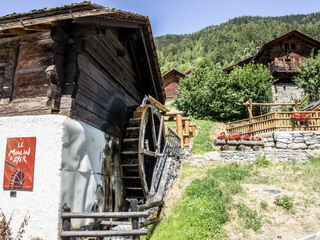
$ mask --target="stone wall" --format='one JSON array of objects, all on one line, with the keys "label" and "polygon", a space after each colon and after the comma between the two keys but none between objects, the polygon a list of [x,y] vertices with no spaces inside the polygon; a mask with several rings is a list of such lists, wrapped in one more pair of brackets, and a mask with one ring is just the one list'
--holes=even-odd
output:
[{"label": "stone wall", "polygon": [[260,156],[265,156],[267,160],[274,162],[282,162],[286,161],[295,162],[303,162],[308,161],[310,156],[319,157],[320,155],[320,131],[286,131],[282,132],[276,132],[264,137],[262,141],[265,141],[265,147],[259,151],[253,151],[248,149],[245,151],[220,151],[210,152],[200,157],[196,155],[192,158],[209,161],[217,161],[232,162],[245,163],[249,162],[252,163],[256,161]]},{"label": "stone wall", "polygon": [[301,98],[301,97],[303,93],[303,89],[297,87],[297,86],[295,83],[275,82],[272,87],[273,100],[275,103],[294,102],[291,100]]},{"label": "stone wall", "polygon": [[320,131],[285,131],[281,132],[275,132],[269,137],[264,138],[265,144],[265,149],[267,150],[278,149],[301,150],[307,150],[305,149],[313,150],[320,149]]}]

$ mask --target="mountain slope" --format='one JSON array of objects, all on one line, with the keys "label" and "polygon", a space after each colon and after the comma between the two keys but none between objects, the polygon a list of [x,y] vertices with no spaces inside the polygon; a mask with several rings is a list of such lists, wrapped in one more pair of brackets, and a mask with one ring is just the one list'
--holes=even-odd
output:
[{"label": "mountain slope", "polygon": [[265,17],[245,16],[232,19],[225,23],[215,26],[210,26],[192,34],[178,35],[166,35],[155,38],[155,39],[161,70],[163,74],[174,68],[181,70],[187,69],[190,65],[194,65],[203,58],[207,58],[224,66],[228,66],[253,55],[256,51],[256,47],[260,47],[265,43],[286,33],[295,29],[320,41],[320,12],[304,15],[291,15],[279,17]]}]

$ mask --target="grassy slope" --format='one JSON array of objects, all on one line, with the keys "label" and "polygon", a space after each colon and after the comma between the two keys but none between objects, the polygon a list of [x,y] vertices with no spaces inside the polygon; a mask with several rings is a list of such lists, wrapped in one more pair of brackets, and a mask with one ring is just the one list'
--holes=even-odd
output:
[{"label": "grassy slope", "polygon": [[[171,212],[165,215],[169,215],[157,226],[150,240],[165,239],[229,239],[270,239],[268,232],[287,240],[286,235],[301,237],[314,231],[320,222],[319,198],[320,188],[320,159],[311,159],[313,160],[303,164],[288,163],[272,164],[267,167],[261,167],[255,164],[241,165],[233,164],[220,166],[207,170],[206,176],[192,181],[183,194],[181,200],[177,201]],[[274,204],[276,195],[270,194],[266,197],[252,194],[249,189],[257,189],[261,184],[265,187],[277,188],[293,199],[294,204],[293,211],[288,211]],[[194,166],[184,165],[183,168],[191,169],[194,173],[199,170]],[[292,224],[299,226],[292,229]],[[301,231],[296,232],[300,227]]]}]

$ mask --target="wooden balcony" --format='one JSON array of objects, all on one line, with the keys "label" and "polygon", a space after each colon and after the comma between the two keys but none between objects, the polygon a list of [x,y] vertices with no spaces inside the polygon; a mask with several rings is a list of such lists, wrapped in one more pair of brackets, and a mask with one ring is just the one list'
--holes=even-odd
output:
[{"label": "wooden balcony", "polygon": [[301,65],[298,63],[289,63],[281,64],[273,62],[269,64],[269,70],[271,74],[276,73],[295,73],[297,70],[297,66]]},{"label": "wooden balcony", "polygon": [[[253,136],[260,135],[271,132],[280,131],[306,130],[320,130],[320,113],[317,111],[310,111],[308,112],[274,112],[259,116],[245,119],[228,123],[227,126],[227,132],[232,135],[237,134],[245,135],[247,134]],[[300,128],[294,128],[293,123],[291,117],[292,114],[299,114],[302,113],[307,114],[311,116],[308,123],[308,126]]]}]

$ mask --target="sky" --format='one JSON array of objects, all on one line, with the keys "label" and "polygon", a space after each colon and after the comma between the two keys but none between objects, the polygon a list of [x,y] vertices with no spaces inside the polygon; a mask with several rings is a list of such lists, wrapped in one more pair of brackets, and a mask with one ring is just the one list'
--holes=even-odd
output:
[{"label": "sky", "polygon": [[[259,16],[280,16],[294,14],[305,14],[320,11],[320,0],[92,0],[91,2],[106,6],[137,13],[148,16],[150,20],[154,36],[158,36],[168,34],[184,34],[198,31],[207,26],[220,24],[227,21],[232,18],[246,15]],[[55,7],[76,2],[76,0],[12,0],[6,1],[2,0],[0,11],[0,16],[16,12],[23,12],[46,7]]]}]

